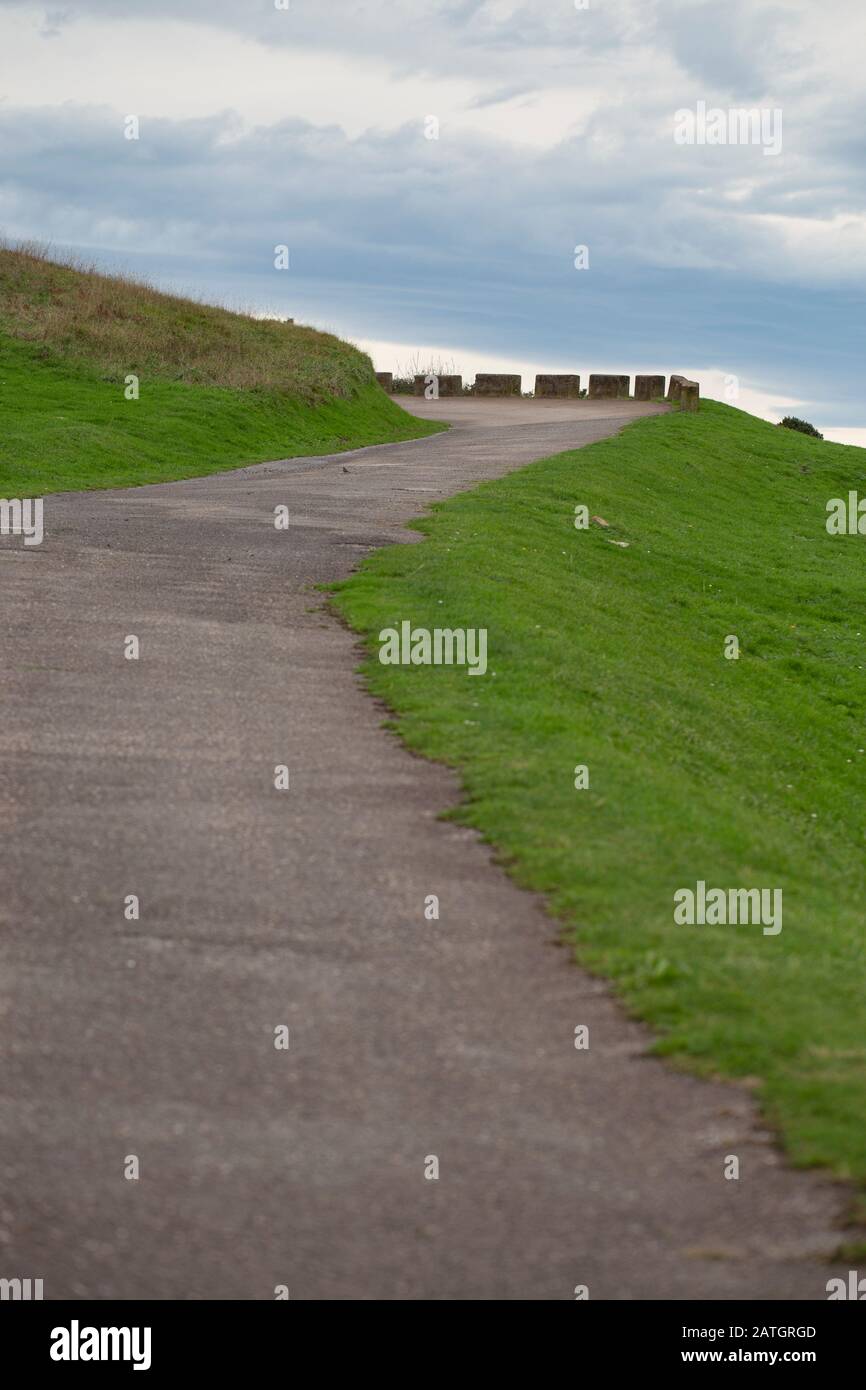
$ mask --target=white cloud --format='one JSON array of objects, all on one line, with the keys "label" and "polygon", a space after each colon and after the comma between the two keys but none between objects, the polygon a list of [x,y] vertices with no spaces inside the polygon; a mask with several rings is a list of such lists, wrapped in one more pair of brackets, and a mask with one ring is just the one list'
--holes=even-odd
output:
[{"label": "white cloud", "polygon": [[820,431],[828,441],[855,446],[861,448],[866,448],[866,428],[858,427],[849,428],[841,427],[829,427]]}]

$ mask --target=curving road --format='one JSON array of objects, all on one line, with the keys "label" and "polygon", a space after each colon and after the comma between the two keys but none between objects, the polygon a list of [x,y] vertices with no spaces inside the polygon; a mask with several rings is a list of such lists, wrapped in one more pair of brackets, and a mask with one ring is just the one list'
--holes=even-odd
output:
[{"label": "curving road", "polygon": [[[789,1172],[757,1120],[747,1091],[687,1078],[642,1055],[649,1035],[619,1012],[602,984],[571,965],[538,901],[509,883],[472,833],[436,819],[456,796],[450,773],[410,756],[380,728],[382,713],[358,685],[353,636],[323,611],[315,584],[344,576],[368,548],[413,538],[402,527],[429,502],[545,455],[600,439],[652,407],[613,402],[475,402],[409,403],[410,409],[455,421],[447,435],[328,458],[285,461],[177,484],[47,498],[43,546],[0,540],[3,607],[0,808],[4,827],[0,997],[0,1277],[43,1277],[46,1298],[272,1299],[279,1284],[295,1299],[566,1299],[585,1284],[591,1298],[823,1298],[843,1191],[823,1178]],[[575,1024],[590,1025],[591,1051],[574,1051]],[[426,894],[440,895],[441,921],[423,920]],[[741,1156],[740,1182],[722,1177],[727,1153]],[[273,790],[275,765],[290,767],[289,791]],[[290,507],[290,531],[273,528],[276,505]],[[140,659],[124,659],[126,636],[140,638]],[[439,1157],[439,1181],[424,1179],[426,1156]],[[124,900],[139,896],[140,919],[125,920]],[[289,1026],[289,1050],[273,1046],[278,1026]]]}]

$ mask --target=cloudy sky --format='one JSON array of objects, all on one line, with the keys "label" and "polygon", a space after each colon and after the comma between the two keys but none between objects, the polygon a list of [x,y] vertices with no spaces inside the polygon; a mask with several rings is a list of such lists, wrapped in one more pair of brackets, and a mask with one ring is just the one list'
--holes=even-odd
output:
[{"label": "cloudy sky", "polygon": [[[335,331],[367,347],[382,370],[433,354],[469,377],[477,370],[682,371],[700,379],[706,392],[772,418],[801,413],[834,438],[866,444],[866,406],[862,378],[866,273],[866,102],[862,79],[866,14],[862,0],[426,0],[73,0],[51,6],[0,0],[0,231],[10,238],[35,238],[234,307],[288,315]],[[755,107],[781,123],[781,150],[766,154],[764,144],[677,143],[675,112]],[[290,269],[274,269],[277,245],[290,247]],[[587,269],[575,269],[575,247],[586,246]],[[139,139],[126,139],[131,115],[137,117]]]}]

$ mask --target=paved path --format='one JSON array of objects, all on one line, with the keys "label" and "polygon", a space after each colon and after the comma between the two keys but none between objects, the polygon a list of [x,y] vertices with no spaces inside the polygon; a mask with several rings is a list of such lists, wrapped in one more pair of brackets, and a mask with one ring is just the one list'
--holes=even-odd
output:
[{"label": "paved path", "polygon": [[[832,1270],[816,1258],[839,1239],[832,1226],[844,1195],[824,1178],[789,1172],[758,1125],[747,1092],[683,1077],[643,1055],[648,1035],[613,1006],[603,985],[571,965],[538,901],[509,883],[471,832],[436,819],[456,796],[450,773],[409,755],[380,728],[381,712],[358,686],[353,637],[323,611],[314,584],[345,575],[368,548],[411,538],[402,525],[428,502],[547,454],[605,437],[643,408],[615,403],[465,402],[412,405],[457,422],[448,435],[331,458],[282,462],[178,484],[49,498],[43,547],[0,541],[3,607],[0,814],[4,828],[0,936],[0,1172],[0,1277],[43,1277],[46,1297],[268,1298],[284,1283],[292,1298],[567,1299],[584,1283],[592,1298],[819,1297]],[[441,896],[441,922],[424,922],[423,898]],[[573,1050],[575,1024],[590,1024],[591,1051]],[[741,1156],[740,1182],[722,1178],[725,1154]],[[274,530],[273,507],[290,506],[291,531]],[[290,766],[290,791],[273,790],[273,768]],[[141,897],[140,921],[124,920],[125,895]],[[290,1051],[274,1049],[274,1027],[290,1026]],[[123,659],[126,635],[140,637],[140,661]],[[440,1180],[424,1180],[425,1156],[439,1156]],[[140,1180],[124,1180],[126,1155],[139,1157]]]}]

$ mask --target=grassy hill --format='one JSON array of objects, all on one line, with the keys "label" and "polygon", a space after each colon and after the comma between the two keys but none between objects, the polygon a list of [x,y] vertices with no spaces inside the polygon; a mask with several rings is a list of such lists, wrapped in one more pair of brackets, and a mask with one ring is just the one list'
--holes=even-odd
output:
[{"label": "grassy hill", "polygon": [[[520,884],[543,891],[581,961],[614,980],[621,997],[659,1032],[658,1050],[703,1073],[742,1078],[758,1092],[794,1160],[866,1179],[866,607],[866,538],[826,533],[827,499],[866,492],[866,451],[804,438],[712,401],[698,412],[641,419],[609,441],[551,458],[436,506],[416,526],[427,540],[378,552],[337,593],[334,602],[369,642],[369,685],[397,713],[396,726],[411,748],[461,769],[467,797],[456,818],[482,832]],[[488,628],[488,672],[475,679],[459,668],[382,666],[377,660],[379,632],[408,618],[416,626]],[[673,893],[700,880],[710,887],[783,889],[783,930],[766,936],[759,925],[676,925]],[[576,504],[610,523],[574,529]],[[589,788],[575,790],[575,766],[588,766]],[[738,636],[740,659],[725,659],[726,637]]]},{"label": "grassy hill", "polygon": [[[130,485],[203,474],[270,459],[323,453],[427,434],[440,427],[407,416],[377,386],[369,357],[335,337],[303,326],[255,318],[165,294],[127,279],[50,261],[38,248],[0,249],[0,496],[35,496],[58,490]],[[138,399],[128,399],[132,376],[138,378]]]}]

